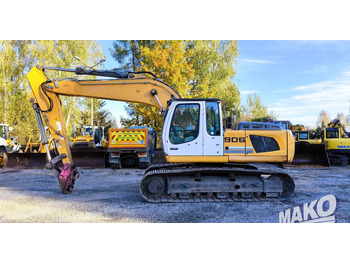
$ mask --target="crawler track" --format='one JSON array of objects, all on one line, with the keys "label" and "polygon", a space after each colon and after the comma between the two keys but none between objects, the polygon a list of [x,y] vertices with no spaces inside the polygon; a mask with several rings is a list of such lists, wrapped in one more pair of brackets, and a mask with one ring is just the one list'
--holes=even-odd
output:
[{"label": "crawler track", "polygon": [[249,166],[200,166],[185,164],[165,164],[152,166],[146,171],[141,183],[140,190],[143,197],[149,202],[155,203],[178,202],[184,203],[193,202],[231,202],[235,201],[248,202],[268,201],[279,200],[286,200],[293,194],[295,185],[293,179],[288,175],[284,173],[261,171]]}]

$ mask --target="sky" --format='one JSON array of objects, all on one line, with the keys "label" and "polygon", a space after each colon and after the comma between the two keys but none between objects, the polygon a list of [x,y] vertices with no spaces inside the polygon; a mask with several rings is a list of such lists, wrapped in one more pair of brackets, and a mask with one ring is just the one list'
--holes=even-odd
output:
[{"label": "sky", "polygon": [[[293,41],[281,40],[238,40],[238,47],[239,54],[235,65],[236,75],[234,82],[238,87],[241,94],[241,103],[245,103],[248,94],[257,93],[265,105],[277,115],[279,120],[288,120],[295,124],[301,124],[311,127],[316,127],[317,118],[322,109],[330,115],[331,119],[335,118],[338,112],[342,112],[346,115],[350,113],[350,41],[315,41],[297,40]],[[111,57],[109,49],[114,45],[112,40],[99,41],[107,60],[104,64],[104,68],[109,69],[117,67],[117,62]],[[108,101],[106,106],[119,121],[120,116],[127,117],[124,107],[125,103],[112,101]]]}]

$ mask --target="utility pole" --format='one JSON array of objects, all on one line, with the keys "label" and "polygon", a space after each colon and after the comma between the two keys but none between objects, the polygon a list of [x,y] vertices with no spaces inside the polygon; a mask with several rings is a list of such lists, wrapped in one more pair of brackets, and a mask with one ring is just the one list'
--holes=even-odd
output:
[{"label": "utility pole", "polygon": [[91,98],[91,126],[93,129],[94,124],[93,126],[93,98]]}]

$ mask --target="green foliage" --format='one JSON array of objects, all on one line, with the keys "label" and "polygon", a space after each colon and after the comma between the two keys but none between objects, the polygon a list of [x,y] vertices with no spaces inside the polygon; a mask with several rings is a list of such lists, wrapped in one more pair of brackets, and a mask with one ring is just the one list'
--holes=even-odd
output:
[{"label": "green foliage", "polygon": [[271,109],[269,112],[267,105],[263,104],[260,97],[255,92],[254,94],[250,94],[247,96],[246,103],[242,105],[240,110],[242,115],[240,116],[241,120],[245,121],[251,119],[262,119],[268,117],[274,120],[278,119],[277,118],[277,116]]},{"label": "green foliage", "polygon": [[[38,139],[38,130],[34,113],[29,102],[29,97],[31,90],[27,81],[26,76],[30,69],[37,64],[67,68],[72,68],[77,66],[79,62],[73,58],[79,56],[83,63],[92,64],[102,56],[101,48],[96,41],[87,41],[79,40],[75,41],[63,40],[51,41],[53,40],[28,40],[22,41],[8,40],[6,41],[0,41],[0,102],[2,106],[0,108],[0,123],[5,123],[13,127],[13,131],[10,135],[11,137],[18,136],[20,143],[24,143],[25,137],[33,135]],[[63,113],[69,121],[79,121],[81,118],[81,112],[80,108],[83,102],[84,98],[68,97],[61,96],[61,100],[63,109]],[[72,77],[72,73],[60,72],[46,71],[47,77]],[[71,125],[67,125],[68,132],[71,133]]]},{"label": "green foliage", "polygon": [[117,68],[121,71],[135,71],[139,69],[140,67],[140,62],[142,58],[142,56],[140,50],[140,46],[149,46],[151,45],[151,41],[147,40],[118,40],[114,42],[113,47],[115,49],[110,49],[111,54],[113,58],[117,60],[119,64],[122,64],[122,68]]},{"label": "green foliage", "polygon": [[193,49],[193,55],[191,58],[193,64],[194,76],[190,83],[191,85],[191,90],[190,97],[197,98],[219,98],[224,101],[227,116],[231,115],[232,110],[238,107],[239,103],[239,92],[237,86],[232,82],[236,74],[234,67],[238,53],[237,46],[237,41],[202,40],[200,41],[193,41],[188,44],[188,48]]}]

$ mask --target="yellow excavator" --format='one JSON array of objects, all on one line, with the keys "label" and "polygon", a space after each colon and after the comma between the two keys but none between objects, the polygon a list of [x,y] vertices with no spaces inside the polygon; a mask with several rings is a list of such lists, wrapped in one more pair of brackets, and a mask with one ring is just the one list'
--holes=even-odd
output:
[{"label": "yellow excavator", "polygon": [[[157,203],[168,202],[264,201],[271,199],[288,199],[293,193],[295,188],[293,179],[286,173],[259,169],[246,163],[264,162],[273,163],[291,162],[293,158],[295,141],[291,131],[278,129],[250,130],[235,130],[225,127],[225,120],[223,116],[223,102],[218,99],[182,99],[176,90],[150,72],[129,72],[123,73],[110,70],[100,70],[80,66],[74,69],[69,69],[41,66],[35,66],[27,75],[32,90],[30,101],[34,109],[44,144],[46,136],[41,115],[49,128],[59,154],[53,158],[48,154],[49,162],[44,167],[57,170],[60,187],[63,193],[72,193],[75,179],[80,177],[71,153],[60,102],[59,95],[76,96],[142,103],[154,106],[163,114],[162,145],[168,164],[152,165],[146,170],[140,186],[141,195],[149,202]],[[48,70],[53,70],[70,72],[80,75],[92,75],[109,78],[105,80],[48,79],[44,73]]]},{"label": "yellow excavator", "polygon": [[350,133],[345,131],[345,126],[342,125],[339,119],[335,119],[326,125],[328,126],[322,130],[321,135],[321,139],[329,158],[331,165],[345,165],[349,164],[350,154]]}]

